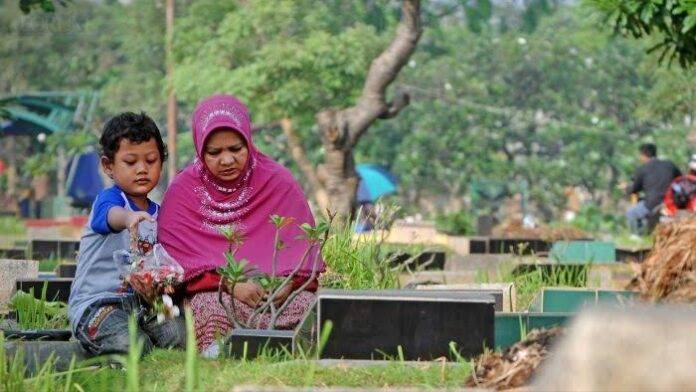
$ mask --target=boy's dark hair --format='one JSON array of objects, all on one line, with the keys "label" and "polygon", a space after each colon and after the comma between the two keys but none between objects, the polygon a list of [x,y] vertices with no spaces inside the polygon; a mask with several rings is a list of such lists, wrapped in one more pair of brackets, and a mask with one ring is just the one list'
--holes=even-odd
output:
[{"label": "boy's dark hair", "polygon": [[644,143],[646,144],[642,144],[639,148],[640,153],[647,157],[652,158],[656,157],[657,153],[657,148],[655,144],[649,143]]},{"label": "boy's dark hair", "polygon": [[167,151],[159,130],[157,126],[153,120],[143,112],[139,114],[131,112],[124,112],[113,117],[105,124],[102,135],[100,139],[101,153],[111,161],[113,161],[121,140],[125,138],[132,142],[137,144],[148,141],[154,137],[158,149],[163,163],[167,158]]}]

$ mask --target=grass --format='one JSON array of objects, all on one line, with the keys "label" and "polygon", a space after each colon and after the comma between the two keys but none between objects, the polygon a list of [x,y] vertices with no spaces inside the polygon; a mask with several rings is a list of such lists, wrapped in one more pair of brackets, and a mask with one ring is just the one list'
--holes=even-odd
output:
[{"label": "grass", "polygon": [[17,217],[11,216],[0,216],[0,235],[15,236],[22,236],[26,234],[26,228],[23,221]]},{"label": "grass", "polygon": [[57,258],[47,258],[49,259],[44,259],[39,261],[39,271],[42,272],[54,272],[56,268],[61,262],[61,260]]},{"label": "grass", "polygon": [[[230,391],[234,386],[247,385],[310,387],[336,386],[372,388],[383,387],[402,387],[447,388],[462,387],[470,371],[470,365],[466,363],[451,363],[446,366],[438,362],[429,362],[413,366],[396,360],[386,364],[352,367],[338,365],[324,366],[312,361],[274,357],[275,358],[261,358],[253,360],[206,360],[198,359],[199,383],[197,390],[216,391]],[[139,375],[141,390],[153,391],[175,391],[184,389],[187,382],[185,369],[186,355],[185,351],[173,351],[157,349],[140,362]],[[85,390],[118,390],[125,389],[126,375],[124,371],[117,369],[102,368],[95,374],[77,374],[72,377]]]},{"label": "grass", "polygon": [[33,287],[28,293],[21,291],[16,292],[10,300],[10,308],[16,311],[17,317],[17,321],[21,328],[25,330],[36,329],[45,329],[68,328],[67,305],[61,302],[46,301],[47,283],[43,284],[41,295],[39,299],[35,298]]}]

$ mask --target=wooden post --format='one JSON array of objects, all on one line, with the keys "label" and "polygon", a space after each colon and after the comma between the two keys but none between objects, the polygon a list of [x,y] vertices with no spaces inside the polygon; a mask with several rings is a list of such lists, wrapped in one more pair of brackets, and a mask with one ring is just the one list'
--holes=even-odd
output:
[{"label": "wooden post", "polygon": [[172,54],[173,40],[174,6],[174,0],[166,0],[166,58],[167,90],[168,95],[167,104],[167,126],[168,164],[168,179],[170,184],[176,176],[177,168],[176,139],[177,135],[176,122],[177,113],[176,98],[173,83],[173,61]]}]

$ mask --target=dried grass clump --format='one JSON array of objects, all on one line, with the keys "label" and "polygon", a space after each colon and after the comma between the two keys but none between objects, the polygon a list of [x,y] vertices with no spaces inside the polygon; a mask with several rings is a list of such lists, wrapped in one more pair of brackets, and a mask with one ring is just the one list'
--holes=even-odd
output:
[{"label": "dried grass clump", "polygon": [[639,291],[643,299],[652,301],[675,302],[696,302],[696,216],[673,222],[660,224],[656,229],[655,242],[652,250],[642,264],[633,266],[637,269],[637,274],[627,288]]},{"label": "dried grass clump", "polygon": [[489,352],[485,353],[475,361],[474,370],[465,384],[470,387],[493,388],[497,390],[516,388],[523,386],[528,382],[536,369],[549,354],[549,349],[557,337],[561,336],[563,330],[559,326],[549,329],[536,329],[531,331],[524,340],[501,352]]},{"label": "dried grass clump", "polygon": [[502,222],[492,230],[492,235],[507,238],[528,238],[532,239],[536,238],[548,241],[571,240],[587,239],[591,237],[589,234],[576,228],[568,227],[553,227],[543,226],[532,228],[525,227],[521,219],[509,219]]}]

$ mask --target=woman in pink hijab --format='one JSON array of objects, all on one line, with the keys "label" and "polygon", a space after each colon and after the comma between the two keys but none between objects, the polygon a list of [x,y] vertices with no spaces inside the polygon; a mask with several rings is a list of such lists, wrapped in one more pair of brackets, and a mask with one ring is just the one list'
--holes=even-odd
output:
[{"label": "woman in pink hijab", "polygon": [[[275,231],[275,227],[269,218],[273,215],[293,218],[293,223],[280,231],[280,237],[284,244],[277,257],[277,275],[288,276],[300,262],[309,245],[298,226],[306,222],[314,227],[314,220],[302,190],[288,169],[272,160],[256,149],[252,141],[250,117],[246,106],[233,96],[217,95],[205,99],[198,104],[192,117],[192,133],[197,156],[193,163],[179,173],[165,194],[158,218],[158,240],[185,270],[186,294],[194,315],[196,335],[199,349],[212,356],[216,355],[217,345],[213,344],[216,336],[225,336],[233,328],[218,300],[217,291],[220,277],[215,270],[226,263],[224,256],[229,244],[219,231],[224,228],[233,228],[242,234],[244,241],[235,254],[237,260],[247,259],[250,267],[259,272],[271,274]],[[234,299],[238,320],[246,320],[266,294],[260,286],[252,282],[236,284],[232,293],[225,284],[224,300]],[[308,283],[307,290],[297,295],[277,321],[276,327],[283,329],[293,328],[313,301],[317,285],[315,281]],[[284,302],[293,289],[300,287],[312,274],[313,262],[305,261],[293,281],[281,290],[277,303]],[[267,326],[270,317],[266,313],[261,322],[261,328]],[[316,265],[319,273],[325,269],[320,259]],[[315,260],[316,252],[307,259]]]}]

